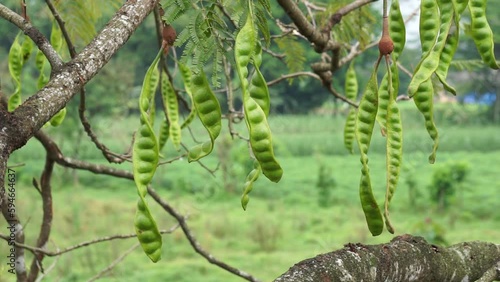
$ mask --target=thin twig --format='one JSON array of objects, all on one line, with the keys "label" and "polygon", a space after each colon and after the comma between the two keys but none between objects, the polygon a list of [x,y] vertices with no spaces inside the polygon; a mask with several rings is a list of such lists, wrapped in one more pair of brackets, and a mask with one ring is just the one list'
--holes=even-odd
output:
[{"label": "thin twig", "polygon": [[397,67],[401,70],[411,78],[413,77],[413,74],[407,69],[398,61],[397,63]]},{"label": "thin twig", "polygon": [[324,26],[322,29],[322,32],[328,34],[329,37],[330,33],[330,32],[333,27],[341,21],[342,17],[355,10],[361,7],[377,0],[357,0],[345,6],[344,6],[331,15],[328,21]]},{"label": "thin twig", "polygon": [[51,0],[45,0],[46,3],[48,7],[55,19],[58,24],[67,45],[71,58],[73,58],[77,55],[75,47],[72,42],[68,32],[65,26],[65,23],[56,9]]},{"label": "thin twig", "polygon": [[320,76],[312,72],[307,72],[303,71],[305,72],[299,72],[283,75],[282,75],[278,78],[267,83],[268,86],[271,86],[278,83],[283,81],[284,80],[302,76],[308,76],[314,78],[318,80],[321,80]]},{"label": "thin twig", "polygon": [[[50,236],[53,218],[52,197],[52,193],[51,180],[55,162],[52,156],[50,148],[46,147],[46,159],[44,169],[41,176],[40,187],[42,202],[42,221],[36,245],[39,249],[45,246],[48,241]],[[44,258],[44,254],[40,252],[34,252],[34,255],[30,269],[28,281],[34,281],[38,275],[39,271],[43,272],[42,262]]]},{"label": "thin twig", "polygon": [[341,47],[339,43],[330,40],[329,35],[324,33],[321,31],[316,29],[309,21],[298,6],[293,0],[277,0],[278,3],[292,20],[298,28],[299,32],[307,38],[310,42],[314,44],[315,51],[320,52],[324,52],[330,50],[338,49]]},{"label": "thin twig", "polygon": [[358,108],[359,105],[356,103],[347,98],[339,93],[330,85],[329,85],[328,89],[331,94],[338,99],[339,99],[356,108]]},{"label": "thin twig", "polygon": [[109,272],[119,263],[127,256],[135,250],[141,244],[138,242],[135,244],[116,259],[109,265],[98,273],[98,274],[89,279],[88,282],[96,281],[97,280],[102,277],[107,273]]},{"label": "thin twig", "polygon": [[181,215],[164,200],[159,196],[153,188],[148,187],[148,192],[151,196],[163,209],[177,220],[181,228],[189,242],[195,251],[203,257],[209,262],[218,266],[227,271],[245,279],[254,282],[258,282],[259,280],[247,273],[229,265],[217,259],[211,254],[202,248],[200,244],[192,233],[183,215]]},{"label": "thin twig", "polygon": [[[137,233],[131,234],[121,234],[103,237],[88,241],[82,242],[76,245],[71,246],[62,250],[53,251],[49,251],[43,248],[30,246],[22,243],[14,242],[15,245],[21,248],[28,250],[33,253],[41,253],[49,257],[55,257],[78,249],[84,247],[100,243],[115,240],[119,240],[133,238],[137,237]],[[173,232],[178,228],[179,228],[179,224],[178,224],[167,230],[159,230],[160,234],[169,234]],[[5,234],[0,234],[0,239],[8,240],[8,238]]]},{"label": "thin twig", "polygon": [[[215,169],[211,169],[206,166],[202,161],[198,160],[196,162],[203,168],[208,172],[214,177],[215,177],[215,173],[218,169],[219,165],[219,163]],[[181,145],[186,152],[189,152],[189,150],[187,146],[185,144],[181,143]]]},{"label": "thin twig", "polygon": [[58,262],[60,257],[59,256],[55,258],[51,265],[47,268],[39,275],[35,281],[35,282],[39,282],[43,280],[45,276],[46,276],[54,269]]}]

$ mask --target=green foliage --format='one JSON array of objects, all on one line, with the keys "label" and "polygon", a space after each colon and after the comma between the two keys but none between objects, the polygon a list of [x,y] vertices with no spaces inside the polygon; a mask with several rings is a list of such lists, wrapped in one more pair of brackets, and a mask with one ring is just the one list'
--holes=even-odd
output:
[{"label": "green foliage", "polygon": [[438,210],[443,210],[449,207],[451,202],[461,186],[461,185],[466,179],[470,172],[469,164],[466,162],[449,161],[436,167],[433,174],[431,183],[428,190],[431,192],[431,198],[438,206]]},{"label": "green foliage", "polygon": [[[285,58],[284,58],[288,69],[290,73],[298,72],[304,70],[304,66],[306,61],[305,53],[305,49],[303,45],[299,43],[296,37],[289,34],[282,37],[275,38],[273,39],[279,49],[284,52]],[[290,84],[292,81],[290,79]]]},{"label": "green foliage", "polygon": [[118,9],[122,2],[121,0],[111,0],[107,1],[107,5],[102,5],[102,2],[98,0],[75,0],[71,1],[54,1],[55,5],[62,18],[65,20],[65,26],[71,38],[77,43],[84,44],[88,44],[96,34],[97,29],[97,25],[102,17],[106,13],[108,9],[114,10]]},{"label": "green foliage", "polygon": [[332,191],[336,186],[336,182],[333,176],[332,177],[333,172],[332,168],[324,163],[324,161],[319,161],[318,174],[316,186],[318,193],[317,195],[318,199],[318,205],[321,207],[326,208],[330,206],[334,203],[332,196]]},{"label": "green foliage", "polygon": [[446,238],[446,227],[434,221],[430,218],[426,218],[426,219],[415,224],[414,229],[414,236],[421,236],[425,238],[429,243],[439,246],[446,246],[450,245],[449,241]]},{"label": "green foliage", "polygon": [[[232,49],[237,32],[243,25],[249,11],[246,7],[250,5],[253,11],[251,15],[254,20],[259,32],[263,35],[265,42],[269,45],[270,37],[270,33],[267,21],[267,16],[270,12],[270,6],[268,0],[252,1],[242,0],[225,3],[223,7],[216,1],[199,1],[169,0],[163,6],[165,9],[165,15],[163,19],[169,24],[173,24],[184,16],[192,19],[187,24],[180,32],[174,46],[180,47],[183,46],[183,50],[181,58],[181,62],[185,64],[189,63],[193,67],[196,73],[206,65],[212,64],[212,84],[216,87],[221,87],[220,78],[222,71],[222,61],[224,56],[228,56],[228,50]],[[230,19],[225,16],[230,14]]]}]

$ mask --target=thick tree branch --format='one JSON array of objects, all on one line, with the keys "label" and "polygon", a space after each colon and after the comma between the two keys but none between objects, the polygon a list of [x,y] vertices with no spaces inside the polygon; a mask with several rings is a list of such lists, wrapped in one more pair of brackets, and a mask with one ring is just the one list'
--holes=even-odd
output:
[{"label": "thick tree branch", "polygon": [[6,130],[10,139],[8,144],[13,146],[8,149],[12,151],[21,147],[54,115],[64,107],[68,102],[110,59],[113,54],[124,44],[139,25],[153,9],[158,0],[138,0],[134,1],[127,1],[91,43],[74,59],[62,67],[59,72],[55,73],[45,87],[27,100],[13,112]]},{"label": "thick tree branch", "polygon": [[475,281],[480,278],[500,261],[500,245],[476,241],[462,243],[446,248],[437,247],[428,243],[422,238],[409,235],[402,235],[394,238],[390,243],[377,245],[348,244],[342,249],[299,262],[278,278],[274,282],[341,281],[446,281]]},{"label": "thick tree branch", "polygon": [[50,43],[44,35],[29,22],[20,15],[11,10],[7,7],[1,4],[0,5],[0,17],[1,17],[14,24],[33,40],[33,41],[41,51],[46,57],[50,64],[52,69],[56,70],[60,69],[64,65],[61,59]]}]

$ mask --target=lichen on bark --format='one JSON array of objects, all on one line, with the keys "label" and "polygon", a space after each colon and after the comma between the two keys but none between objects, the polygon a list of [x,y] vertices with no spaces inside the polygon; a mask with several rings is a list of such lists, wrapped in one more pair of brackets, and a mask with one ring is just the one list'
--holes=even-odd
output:
[{"label": "lichen on bark", "polygon": [[409,235],[403,235],[394,238],[390,243],[377,245],[348,244],[342,249],[305,260],[296,264],[275,280],[275,282],[340,281],[393,281],[475,281],[479,279],[500,261],[500,245],[478,241],[461,243],[445,248],[430,244],[422,238]]}]

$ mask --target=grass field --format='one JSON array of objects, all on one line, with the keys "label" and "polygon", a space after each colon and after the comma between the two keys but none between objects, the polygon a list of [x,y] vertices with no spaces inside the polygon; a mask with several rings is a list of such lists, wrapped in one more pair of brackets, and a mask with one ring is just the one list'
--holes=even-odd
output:
[{"label": "grass field", "polygon": [[[155,189],[182,213],[189,216],[188,222],[203,247],[216,257],[265,281],[270,281],[300,260],[340,248],[348,242],[379,243],[388,241],[394,236],[386,233],[378,237],[372,237],[368,232],[360,206],[357,192],[360,172],[359,155],[348,155],[342,144],[342,119],[323,116],[291,117],[271,117],[277,155],[285,171],[282,181],[276,185],[261,177],[255,185],[247,211],[242,210],[239,199],[245,175],[248,171],[247,153],[244,141],[218,143],[213,155],[204,160],[205,165],[213,169],[220,160],[228,169],[219,169],[214,177],[196,163],[190,165],[184,160],[160,167],[153,182]],[[431,240],[442,237],[450,244],[471,240],[481,240],[500,243],[500,202],[497,195],[500,188],[500,128],[492,126],[465,126],[449,123],[440,127],[441,141],[436,165],[429,165],[427,159],[432,143],[418,120],[405,120],[404,166],[391,209],[392,221],[396,229],[396,235],[405,233],[420,234]],[[77,173],[57,167],[53,181],[55,217],[49,250],[63,249],[80,242],[114,234],[133,234],[133,218],[137,196],[133,182],[82,172]],[[164,236],[162,260],[153,265],[138,247],[100,281],[244,281],[210,264],[193,251],[179,229]],[[136,243],[135,238],[102,243],[68,253],[59,258],[45,258],[44,263],[45,270],[53,267],[47,274],[47,281],[87,281]],[[31,140],[28,146],[14,155],[10,163],[22,162],[26,165],[18,169],[17,207],[26,229],[27,243],[32,245],[39,229],[41,204],[38,194],[30,185],[32,177],[38,177],[44,156],[40,145]],[[434,203],[430,199],[429,187],[433,172],[448,163],[461,161],[469,166],[469,176],[460,187],[451,207],[446,212],[438,212]],[[373,140],[370,159],[372,178],[376,195],[381,203],[385,187],[384,140],[377,135]],[[107,121],[99,124],[100,132],[107,144],[117,151],[126,148],[133,128]],[[77,153],[70,145],[78,136],[64,139],[59,137],[65,154],[82,158],[92,162],[102,162],[92,144],[82,140]],[[331,187],[328,207],[320,207],[317,184],[321,165],[326,167],[330,179],[335,180],[335,186]],[[161,229],[167,229],[175,225],[175,221],[150,201],[154,215]],[[410,204],[408,187],[406,181],[413,178],[419,195],[414,206]],[[0,266],[0,281],[14,281],[6,271],[3,262]],[[192,130],[199,136],[206,136],[202,130],[196,127]],[[169,147],[164,156],[174,156],[174,151]],[[0,254],[6,253],[6,245],[0,245]]]}]

